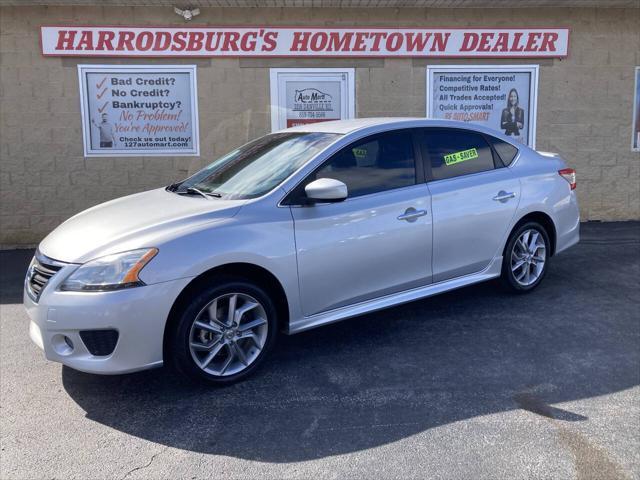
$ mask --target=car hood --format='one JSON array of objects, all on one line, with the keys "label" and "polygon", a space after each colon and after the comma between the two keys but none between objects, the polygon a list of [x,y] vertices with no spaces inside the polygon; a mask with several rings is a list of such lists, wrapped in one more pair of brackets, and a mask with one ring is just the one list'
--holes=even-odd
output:
[{"label": "car hood", "polygon": [[193,195],[178,195],[162,188],[119,198],[96,206],[82,212],[67,220],[53,231],[40,243],[39,250],[46,256],[63,262],[82,263],[99,256],[137,248],[158,246],[161,242],[177,235],[186,229],[232,218],[246,201],[240,200],[207,199]]}]

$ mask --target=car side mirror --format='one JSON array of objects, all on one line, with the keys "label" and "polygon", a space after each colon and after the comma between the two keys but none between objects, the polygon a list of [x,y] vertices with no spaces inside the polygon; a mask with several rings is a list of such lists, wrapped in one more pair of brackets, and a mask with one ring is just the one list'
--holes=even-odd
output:
[{"label": "car side mirror", "polygon": [[313,202],[325,202],[330,203],[344,201],[348,195],[348,187],[341,181],[329,178],[322,178],[314,181],[305,186],[305,192],[307,199]]}]

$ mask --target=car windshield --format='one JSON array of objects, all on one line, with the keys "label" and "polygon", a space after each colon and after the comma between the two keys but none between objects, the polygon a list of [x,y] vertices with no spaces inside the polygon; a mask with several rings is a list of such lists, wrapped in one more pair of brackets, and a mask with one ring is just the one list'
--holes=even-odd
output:
[{"label": "car windshield", "polygon": [[171,190],[179,193],[191,191],[199,191],[205,194],[230,199],[245,199],[254,198],[269,192],[337,138],[339,134],[323,133],[286,132],[267,135],[251,142],[218,159],[197,173],[182,182],[172,186]]}]

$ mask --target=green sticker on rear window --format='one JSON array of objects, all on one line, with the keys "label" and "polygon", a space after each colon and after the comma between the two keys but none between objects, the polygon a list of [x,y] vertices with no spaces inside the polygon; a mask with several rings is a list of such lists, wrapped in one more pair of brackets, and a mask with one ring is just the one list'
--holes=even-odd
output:
[{"label": "green sticker on rear window", "polygon": [[452,165],[476,158],[479,156],[476,149],[472,148],[467,150],[452,153],[444,156],[444,160],[446,165]]}]

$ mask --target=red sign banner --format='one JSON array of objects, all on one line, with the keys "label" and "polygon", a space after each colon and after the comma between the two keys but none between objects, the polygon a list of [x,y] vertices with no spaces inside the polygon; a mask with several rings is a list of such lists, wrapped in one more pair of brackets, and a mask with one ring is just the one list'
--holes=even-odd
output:
[{"label": "red sign banner", "polygon": [[119,57],[418,57],[462,58],[467,57],[506,58],[548,58],[567,57],[570,31],[566,28],[367,28],[265,27],[214,27],[68,26],[41,26],[42,54],[46,56]]}]

